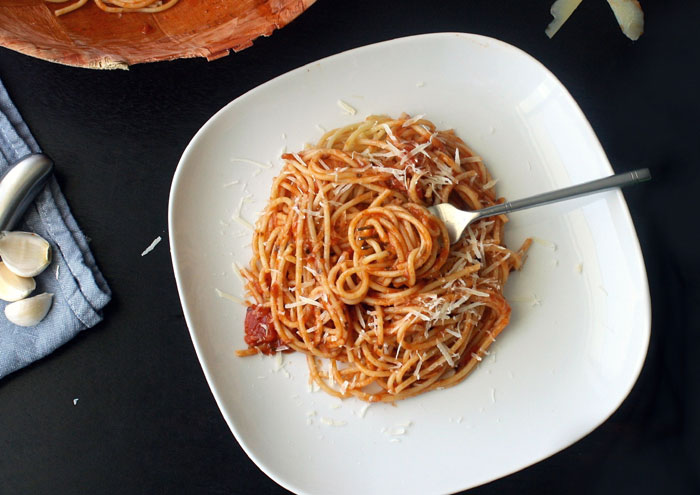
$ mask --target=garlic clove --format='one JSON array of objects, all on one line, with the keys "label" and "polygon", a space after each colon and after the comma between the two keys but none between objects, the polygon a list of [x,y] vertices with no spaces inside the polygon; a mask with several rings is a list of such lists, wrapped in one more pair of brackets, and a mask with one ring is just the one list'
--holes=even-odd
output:
[{"label": "garlic clove", "polygon": [[637,40],[643,34],[644,28],[644,14],[638,0],[607,0],[623,33],[631,40]]},{"label": "garlic clove", "polygon": [[576,9],[583,0],[556,0],[551,7],[552,20],[545,30],[545,34],[550,38],[554,36]]},{"label": "garlic clove", "polygon": [[33,278],[29,277],[22,277],[17,275],[8,269],[3,262],[0,261],[0,299],[10,302],[17,301],[26,297],[36,288],[36,284]]},{"label": "garlic clove", "polygon": [[26,232],[12,232],[4,231],[0,233],[0,256],[8,269],[17,275],[24,277],[32,277],[38,275],[50,264],[51,258],[51,252],[49,243],[43,238],[37,234]]},{"label": "garlic clove", "polygon": [[10,303],[5,308],[5,314],[8,320],[16,325],[26,327],[31,327],[37,325],[47,314],[52,304],[53,294],[49,293],[42,293],[42,294]]}]

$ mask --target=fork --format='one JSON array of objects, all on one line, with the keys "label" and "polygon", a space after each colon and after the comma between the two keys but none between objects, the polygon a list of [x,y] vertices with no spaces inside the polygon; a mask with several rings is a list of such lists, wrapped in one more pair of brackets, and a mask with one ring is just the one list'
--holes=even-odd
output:
[{"label": "fork", "polygon": [[478,210],[461,210],[448,203],[444,203],[426,208],[444,223],[447,229],[451,243],[457,242],[466,228],[472,223],[480,219],[552,203],[594,193],[611,188],[622,187],[651,180],[650,170],[645,168],[625,173],[617,174],[608,177],[521,199],[496,205]]}]

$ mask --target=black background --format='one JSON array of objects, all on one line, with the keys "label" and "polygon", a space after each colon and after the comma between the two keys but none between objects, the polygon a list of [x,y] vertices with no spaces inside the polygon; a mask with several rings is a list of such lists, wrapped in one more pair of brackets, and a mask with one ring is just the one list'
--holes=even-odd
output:
[{"label": "black background", "polygon": [[[40,145],[57,163],[57,178],[115,295],[100,325],[83,333],[48,357],[0,381],[0,494],[48,493],[288,493],[259,471],[237,444],[217,408],[194,353],[176,291],[167,242],[167,210],[170,182],[183,149],[200,126],[226,103],[267,80],[313,60],[370,43],[413,34],[442,31],[474,32],[498,38],[521,48],[540,60],[564,83],[591,122],[616,172],[651,167],[654,182],[625,191],[647,264],[653,308],[652,335],[648,357],[637,385],[618,411],[592,434],[551,458],[515,474],[475,489],[469,493],[677,494],[700,493],[700,360],[697,209],[700,191],[699,126],[700,2],[642,1],[646,16],[646,33],[635,43],[623,36],[605,0],[586,0],[553,40],[544,36],[551,1],[442,0],[418,2],[320,0],[290,25],[241,52],[213,62],[195,59],[134,66],[128,71],[95,71],[58,66],[0,48],[0,76]],[[158,234],[165,240],[148,256],[139,255]],[[465,448],[465,463],[478,452]]]}]

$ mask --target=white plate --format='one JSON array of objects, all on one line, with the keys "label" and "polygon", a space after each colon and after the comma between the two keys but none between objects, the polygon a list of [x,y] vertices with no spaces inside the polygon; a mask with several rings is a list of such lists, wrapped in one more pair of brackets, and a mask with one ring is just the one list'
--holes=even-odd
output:
[{"label": "white plate", "polygon": [[[241,96],[221,110],[198,132],[182,156],[171,189],[169,220],[173,264],[185,316],[200,363],[225,420],[250,458],[275,481],[294,492],[313,494],[393,493],[426,495],[459,491],[507,475],[560,451],[596,428],[621,404],[637,378],[647,350],[650,328],[650,305],[644,265],[631,219],[620,191],[611,191],[570,202],[512,214],[507,230],[507,243],[516,248],[528,235],[537,237],[523,271],[512,276],[505,292],[513,307],[513,319],[480,367],[461,385],[391,405],[372,405],[361,418],[362,403],[355,400],[340,401],[308,390],[306,365],[301,355],[286,356],[282,368],[277,370],[274,358],[236,358],[233,350],[243,348],[244,307],[216,295],[215,289],[243,297],[242,285],[230,266],[235,261],[245,266],[250,258],[250,232],[231,220],[241,198],[249,192],[255,200],[243,204],[242,217],[252,223],[267,200],[272,179],[278,173],[280,149],[296,150],[320,137],[319,125],[326,129],[359,120],[370,114],[424,114],[441,128],[452,128],[481,155],[498,181],[497,193],[513,199],[612,174],[612,169],[586,118],[560,82],[538,62],[518,49],[497,40],[469,34],[443,33],[399,39],[352,50],[308,65],[277,78]],[[340,99],[357,109],[357,115],[347,115],[336,102]],[[268,170],[234,159],[246,159],[275,165]]]}]

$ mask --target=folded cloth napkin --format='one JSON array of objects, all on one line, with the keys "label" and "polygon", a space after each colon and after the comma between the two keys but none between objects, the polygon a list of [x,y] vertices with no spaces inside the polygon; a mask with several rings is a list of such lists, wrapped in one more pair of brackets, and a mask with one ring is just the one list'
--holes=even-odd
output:
[{"label": "folded cloth napkin", "polygon": [[[13,229],[32,232],[43,236],[52,246],[52,263],[46,270],[35,278],[37,287],[34,294],[45,292],[54,293],[53,304],[48,314],[37,326],[27,328],[14,325],[4,317],[4,308],[8,303],[0,300],[0,378],[45,356],[72,338],[79,332],[96,324],[102,319],[101,310],[111,298],[111,292],[96,264],[85,237],[79,228],[55,179],[52,175],[47,184],[27,210],[22,223]],[[4,174],[16,162],[31,153],[38,153],[40,149],[0,81],[0,175]]]}]

